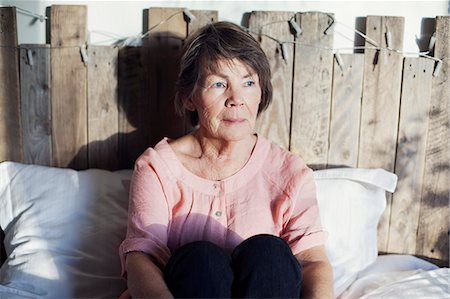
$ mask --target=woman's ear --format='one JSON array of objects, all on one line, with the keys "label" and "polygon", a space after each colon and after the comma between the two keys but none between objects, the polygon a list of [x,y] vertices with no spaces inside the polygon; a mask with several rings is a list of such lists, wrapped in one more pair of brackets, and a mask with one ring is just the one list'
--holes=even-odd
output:
[{"label": "woman's ear", "polygon": [[185,100],[184,105],[185,108],[190,111],[195,111],[196,109],[194,104],[191,98],[189,98]]}]

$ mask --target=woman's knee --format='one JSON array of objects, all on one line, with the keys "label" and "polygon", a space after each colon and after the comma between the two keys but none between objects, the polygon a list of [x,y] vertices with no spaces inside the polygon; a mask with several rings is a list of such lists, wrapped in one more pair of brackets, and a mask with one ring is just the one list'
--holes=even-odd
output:
[{"label": "woman's knee", "polygon": [[278,237],[270,235],[257,235],[246,240],[239,245],[232,254],[233,268],[235,271],[235,283],[234,292],[239,297],[292,297],[299,296],[301,288],[301,270],[298,262],[285,241]]},{"label": "woman's knee", "polygon": [[258,256],[262,257],[266,256],[269,258],[275,254],[279,255],[280,254],[288,256],[293,256],[291,251],[287,243],[282,239],[276,236],[271,235],[267,234],[259,234],[251,237],[245,240],[238,246],[236,248],[233,253],[233,257],[237,257],[240,255],[248,255],[253,257]]},{"label": "woman's knee", "polygon": [[203,241],[198,241],[183,246],[176,251],[169,260],[164,270],[164,277],[167,284],[172,293],[177,297],[207,297],[211,298],[220,297],[229,297],[231,293],[231,287],[233,276],[231,265],[231,258],[229,254],[217,246],[209,242]]},{"label": "woman's knee", "polygon": [[212,243],[207,241],[196,241],[185,245],[178,249],[170,258],[167,266],[184,264],[183,265],[189,268],[193,267],[196,268],[200,266],[204,267],[213,266],[217,268],[218,266],[225,267],[229,267],[231,260],[231,256],[219,247]]},{"label": "woman's knee", "polygon": [[281,238],[271,235],[263,234],[251,237],[242,242],[232,253],[233,265],[240,267],[246,267],[266,269],[270,269],[273,271],[281,271],[285,273],[290,269],[292,274],[300,278],[301,272],[300,265],[286,242]]}]

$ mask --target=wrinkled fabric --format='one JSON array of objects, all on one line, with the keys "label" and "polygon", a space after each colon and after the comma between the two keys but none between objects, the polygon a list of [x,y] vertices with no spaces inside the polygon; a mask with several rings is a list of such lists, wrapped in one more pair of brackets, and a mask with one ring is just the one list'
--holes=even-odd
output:
[{"label": "wrinkled fabric", "polygon": [[133,251],[141,251],[151,256],[160,267],[164,267],[172,253],[185,244],[200,240],[209,241],[230,252],[245,239],[258,234],[268,234],[280,237],[288,244],[294,255],[304,250],[325,243],[326,235],[321,225],[312,170],[297,156],[271,143],[259,135],[251,156],[243,168],[234,175],[219,181],[208,180],[195,175],[186,169],[179,160],[169,144],[169,139],[165,138],[154,147],[147,149],[136,161],[131,185],[127,236],[120,246],[120,253],[122,265],[122,275],[126,276],[125,263],[126,253]]}]

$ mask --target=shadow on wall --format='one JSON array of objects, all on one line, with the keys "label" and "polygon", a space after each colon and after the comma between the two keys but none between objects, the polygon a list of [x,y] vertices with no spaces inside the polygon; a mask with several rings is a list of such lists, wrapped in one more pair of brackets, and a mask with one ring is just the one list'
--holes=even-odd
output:
[{"label": "shadow on wall", "polygon": [[[160,32],[151,35],[142,42],[142,46],[136,47],[127,46],[120,49],[118,59],[118,87],[119,133],[113,135],[106,139],[92,142],[81,149],[68,166],[74,169],[80,156],[88,152],[88,168],[101,168],[113,170],[133,168],[134,162],[148,147],[156,145],[163,137],[178,138],[191,130],[186,118],[176,115],[174,107],[175,85],[179,69],[179,60],[183,40],[179,37],[167,32]],[[89,147],[102,150],[103,156],[89,157]]]},{"label": "shadow on wall", "polygon": [[[416,37],[416,42],[418,46],[420,52],[424,52],[429,51],[430,41],[430,40],[432,36],[435,31],[436,22],[435,18],[423,18],[421,22],[421,32],[420,37]],[[433,50],[433,48],[429,54],[429,55],[433,56],[434,55]]]}]

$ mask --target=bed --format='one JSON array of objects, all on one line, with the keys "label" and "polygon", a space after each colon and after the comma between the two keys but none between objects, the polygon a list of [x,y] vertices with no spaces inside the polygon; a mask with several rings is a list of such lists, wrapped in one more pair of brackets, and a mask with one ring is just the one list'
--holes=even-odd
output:
[{"label": "bed", "polygon": [[[118,255],[118,246],[125,236],[127,211],[127,192],[131,176],[131,170],[110,171],[97,169],[78,171],[71,169],[32,165],[15,162],[2,162],[0,166],[0,224],[5,233],[6,261],[0,269],[0,298],[116,298],[126,289],[126,284],[120,275],[120,261]],[[378,255],[377,244],[377,223],[386,205],[386,192],[394,192],[397,181],[396,175],[381,169],[337,168],[314,171],[323,224],[329,236],[326,248],[333,267],[335,295],[341,298],[449,298],[449,268],[441,268],[422,259],[409,255]]]},{"label": "bed", "polygon": [[[450,133],[449,52],[449,17],[436,18],[435,60],[423,57],[404,57],[395,49],[401,41],[402,19],[397,17],[368,16],[366,21],[367,35],[384,45],[387,30],[393,37],[389,49],[366,49],[366,53],[352,53],[339,58],[329,49],[332,34],[322,31],[330,27],[330,13],[251,12],[247,24],[268,54],[272,67],[275,101],[270,109],[258,119],[257,131],[279,145],[301,156],[314,170],[323,225],[329,234],[326,248],[333,267],[335,297],[340,298],[450,298],[448,258],[448,209],[450,170],[448,137]],[[5,31],[0,32],[0,67],[7,65],[9,71],[18,76],[7,76],[10,84],[0,91],[0,137],[7,142],[0,144],[0,225],[2,233],[2,265],[0,269],[0,298],[117,298],[126,288],[126,282],[121,278],[118,246],[125,236],[129,185],[134,161],[138,154],[164,136],[177,137],[192,129],[187,120],[174,115],[169,99],[174,96],[172,83],[176,75],[176,59],[183,39],[197,26],[217,18],[217,11],[190,11],[198,17],[190,22],[182,8],[152,8],[144,12],[144,31],[155,28],[139,46],[79,46],[86,41],[86,6],[55,5],[51,7],[50,45],[18,45],[11,30],[15,29],[15,9],[10,7],[1,8]],[[305,32],[296,41],[288,21],[292,16]],[[312,51],[308,44],[314,43],[316,50]],[[440,75],[435,73],[440,60]]]}]

